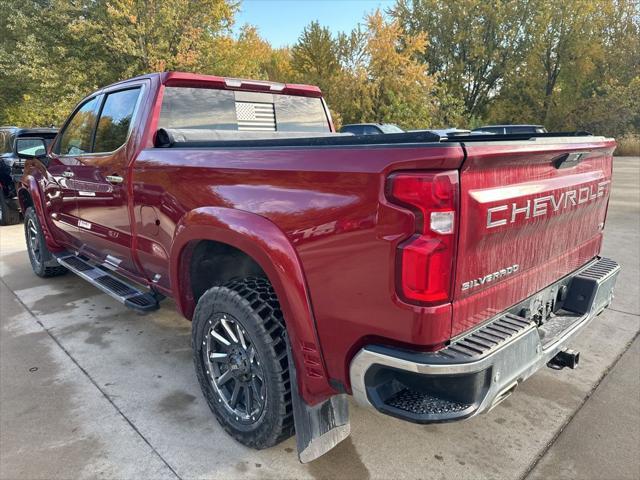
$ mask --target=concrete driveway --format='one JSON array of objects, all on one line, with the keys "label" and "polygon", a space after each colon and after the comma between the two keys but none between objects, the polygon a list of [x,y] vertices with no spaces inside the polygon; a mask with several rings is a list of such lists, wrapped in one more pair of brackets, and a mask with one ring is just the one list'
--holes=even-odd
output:
[{"label": "concrete driveway", "polygon": [[351,405],[352,436],[329,454],[306,466],[297,462],[294,438],[268,450],[253,451],[235,442],[219,427],[201,396],[192,365],[190,345],[190,323],[181,318],[168,300],[158,312],[147,316],[136,315],[72,274],[48,280],[36,278],[29,267],[21,226],[0,227],[0,479],[137,478],[346,478],[355,479],[378,478],[640,478],[640,426],[639,351],[637,342],[630,348],[640,328],[640,158],[616,158],[612,199],[610,203],[604,254],[623,264],[613,307],[598,318],[576,341],[574,347],[582,352],[579,370],[543,370],[527,381],[514,395],[486,415],[462,423],[428,426],[409,424]]}]

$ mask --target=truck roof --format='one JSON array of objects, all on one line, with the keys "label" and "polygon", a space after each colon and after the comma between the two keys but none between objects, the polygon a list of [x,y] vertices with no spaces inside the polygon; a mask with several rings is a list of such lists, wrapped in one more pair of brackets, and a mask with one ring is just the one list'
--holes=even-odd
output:
[{"label": "truck roof", "polygon": [[163,85],[172,86],[197,87],[204,87],[233,90],[241,90],[265,92],[312,97],[322,97],[322,92],[317,86],[301,84],[295,84],[274,82],[262,80],[256,80],[200,74],[176,71],[170,71],[146,74],[114,83],[105,88],[142,79],[149,79],[158,77]]},{"label": "truck roof", "polygon": [[14,126],[0,126],[0,131],[9,131],[11,136],[36,135],[55,135],[58,131],[58,129],[53,127],[41,127],[25,128]]}]

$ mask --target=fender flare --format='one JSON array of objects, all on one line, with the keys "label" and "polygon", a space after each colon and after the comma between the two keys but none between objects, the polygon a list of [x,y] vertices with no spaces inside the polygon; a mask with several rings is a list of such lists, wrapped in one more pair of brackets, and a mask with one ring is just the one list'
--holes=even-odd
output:
[{"label": "fender flare", "polygon": [[20,187],[17,192],[18,201],[22,212],[26,211],[27,206],[24,201],[21,192],[26,192],[30,197],[44,235],[45,241],[48,249],[53,252],[59,251],[63,249],[55,240],[49,228],[48,222],[46,220],[42,198],[38,183],[32,175],[26,175],[21,180]]},{"label": "fender flare", "polygon": [[296,251],[282,230],[269,220],[256,214],[222,207],[200,207],[185,214],[177,225],[171,248],[169,273],[174,297],[180,310],[186,318],[191,318],[196,307],[189,281],[189,261],[192,248],[198,241],[209,240],[227,244],[240,250],[252,258],[263,270],[272,284],[277,295],[283,312],[297,372],[299,392],[307,403],[315,404],[336,393],[329,383],[323,359],[308,291],[301,264]]}]

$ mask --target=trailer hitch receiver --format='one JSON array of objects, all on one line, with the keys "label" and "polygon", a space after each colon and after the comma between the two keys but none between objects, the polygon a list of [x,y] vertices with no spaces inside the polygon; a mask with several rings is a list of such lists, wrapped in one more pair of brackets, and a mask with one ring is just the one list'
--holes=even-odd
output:
[{"label": "trailer hitch receiver", "polygon": [[568,349],[563,349],[554,356],[547,364],[548,367],[553,369],[560,370],[566,367],[573,369],[577,367],[579,363],[580,353],[576,351]]}]

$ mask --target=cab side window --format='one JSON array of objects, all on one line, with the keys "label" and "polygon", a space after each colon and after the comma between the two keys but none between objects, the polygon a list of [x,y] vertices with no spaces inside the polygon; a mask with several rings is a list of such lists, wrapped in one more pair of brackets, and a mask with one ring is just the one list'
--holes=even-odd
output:
[{"label": "cab side window", "polygon": [[58,150],[60,155],[79,155],[91,152],[92,135],[96,120],[96,111],[97,97],[94,97],[81,106],[76,112],[68,123],[61,137]]},{"label": "cab side window", "polygon": [[506,129],[507,133],[516,134],[529,134],[536,133],[536,131],[535,127],[521,126],[519,127],[510,127]]},{"label": "cab side window", "polygon": [[355,135],[361,135],[363,134],[363,130],[362,126],[356,125],[350,125],[352,126],[347,126],[343,127],[340,131],[344,133],[351,133]]},{"label": "cab side window", "polygon": [[379,128],[369,125],[365,125],[364,128],[363,134],[366,135],[375,135],[380,134],[382,133]]},{"label": "cab side window", "polygon": [[126,142],[141,88],[135,88],[111,93],[107,95],[101,112],[97,127],[93,152],[111,152],[117,149]]}]

